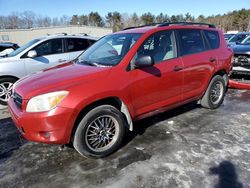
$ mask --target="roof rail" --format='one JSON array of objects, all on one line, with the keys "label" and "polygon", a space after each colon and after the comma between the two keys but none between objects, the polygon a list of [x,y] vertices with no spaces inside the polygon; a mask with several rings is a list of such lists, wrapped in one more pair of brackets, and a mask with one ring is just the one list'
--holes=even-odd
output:
[{"label": "roof rail", "polygon": [[131,29],[140,28],[150,26],[156,26],[157,24],[158,23],[154,23],[152,24],[144,25],[131,27],[125,28],[121,30],[126,30]]},{"label": "roof rail", "polygon": [[210,28],[216,28],[215,25],[206,23],[192,22],[164,22],[166,23],[162,23],[158,24],[158,27],[168,26],[175,25],[194,25],[203,26],[201,25],[208,26]]},{"label": "roof rail", "polygon": [[84,36],[88,36],[88,34],[86,33],[79,33],[79,34]]},{"label": "roof rail", "polygon": [[178,25],[194,25],[203,26],[201,25],[208,26],[210,28],[216,28],[216,26],[212,24],[205,23],[193,22],[166,22],[162,23],[155,23],[147,25],[143,25],[139,26],[129,27],[122,30],[125,30],[139,28],[150,26],[154,26],[161,27],[165,26]]},{"label": "roof rail", "polygon": [[56,33],[56,35],[62,35],[66,36],[68,34],[64,32],[62,33]]},{"label": "roof rail", "polygon": [[47,36],[60,36],[61,35],[66,36],[68,34],[66,33],[61,33],[51,34],[47,33]]}]

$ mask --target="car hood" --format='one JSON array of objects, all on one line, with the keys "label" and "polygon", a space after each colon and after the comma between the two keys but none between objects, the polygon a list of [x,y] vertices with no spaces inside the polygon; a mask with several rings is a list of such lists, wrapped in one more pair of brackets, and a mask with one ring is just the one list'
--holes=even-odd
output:
[{"label": "car hood", "polygon": [[98,67],[83,65],[72,63],[67,63],[62,65],[61,65],[48,69],[39,72],[32,75],[27,76],[19,80],[15,85],[15,91],[25,99],[29,99],[35,96],[54,91],[66,90],[75,85],[82,84],[95,81],[96,79],[100,79],[106,76],[111,69],[110,67]]},{"label": "car hood", "polygon": [[242,53],[246,54],[250,54],[250,45],[234,45],[236,46],[232,46],[233,51],[235,54]]},{"label": "car hood", "polygon": [[13,57],[3,57],[0,59],[0,63],[5,63],[10,62],[16,60],[17,60],[15,56]]}]

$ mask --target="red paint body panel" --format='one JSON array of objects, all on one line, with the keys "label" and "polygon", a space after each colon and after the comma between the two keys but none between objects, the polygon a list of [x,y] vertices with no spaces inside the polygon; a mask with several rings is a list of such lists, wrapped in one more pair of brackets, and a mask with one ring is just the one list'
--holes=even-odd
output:
[{"label": "red paint body panel", "polygon": [[250,83],[246,83],[238,82],[233,80],[229,80],[229,88],[235,89],[250,90]]},{"label": "red paint body panel", "polygon": [[[70,135],[71,133],[71,129],[74,123],[75,111],[74,109],[64,108],[58,107],[48,112],[34,113],[27,113],[20,110],[15,104],[11,98],[8,103],[12,119],[20,132],[25,138],[31,141],[37,141],[45,143],[65,144],[69,142]],[[44,133],[48,133],[50,134],[49,138],[43,137]]]},{"label": "red paint body panel", "polygon": [[[22,133],[28,140],[49,143],[65,144],[69,142],[74,124],[80,112],[88,105],[99,100],[111,97],[117,97],[126,105],[133,121],[180,105],[190,101],[199,99],[204,93],[211,79],[215,73],[222,70],[228,73],[231,69],[231,63],[232,51],[228,49],[221,31],[220,34],[221,45],[219,49],[208,51],[167,60],[153,66],[144,68],[127,71],[130,62],[143,42],[152,34],[158,31],[187,28],[204,29],[204,27],[180,26],[171,26],[169,27],[147,27],[122,31],[116,34],[127,33],[144,33],[140,38],[128,52],[117,66],[111,67],[99,67],[79,65],[73,63],[69,63],[49,69],[20,80],[14,90],[23,97],[23,105],[22,110],[18,108],[11,98],[8,104],[12,118],[19,130],[23,129],[26,133]],[[55,108],[49,112],[37,113],[29,113],[25,112],[27,103],[32,97],[46,93],[63,90],[69,91],[68,96]],[[183,67],[182,71],[173,71],[176,66]],[[209,62],[209,57],[214,57],[217,62]],[[216,30],[218,29],[205,28],[211,30]]]}]

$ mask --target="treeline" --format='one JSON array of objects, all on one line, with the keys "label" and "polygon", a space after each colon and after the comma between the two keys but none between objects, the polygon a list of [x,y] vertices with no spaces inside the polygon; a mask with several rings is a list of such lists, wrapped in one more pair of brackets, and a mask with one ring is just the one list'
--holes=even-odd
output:
[{"label": "treeline", "polygon": [[174,15],[170,15],[162,13],[158,15],[154,15],[149,12],[138,16],[135,12],[131,15],[127,14],[126,13],[122,14],[118,12],[110,12],[103,17],[97,12],[92,12],[88,14],[76,15],[71,16],[73,17],[65,16],[52,18],[45,16],[37,15],[30,11],[26,11],[21,13],[17,12],[11,14],[7,16],[0,16],[0,29],[23,29],[37,27],[61,26],[66,25],[82,25],[104,27],[108,27],[113,28],[113,32],[124,28],[133,26],[146,25],[154,23],[169,22],[180,22],[184,21],[189,22],[204,22],[214,24],[226,32],[231,30],[246,31],[250,31],[250,9],[242,9],[236,11],[230,12],[226,14],[220,15],[213,15],[207,17],[203,15],[196,17],[192,16],[190,13]]},{"label": "treeline", "polygon": [[38,15],[31,11],[26,11],[24,12],[14,12],[11,14],[7,16],[1,16],[0,14],[0,29],[28,29],[36,27],[43,27],[58,26],[69,25],[72,18],[66,15],[65,15],[59,18],[57,17],[52,18],[47,16]]}]

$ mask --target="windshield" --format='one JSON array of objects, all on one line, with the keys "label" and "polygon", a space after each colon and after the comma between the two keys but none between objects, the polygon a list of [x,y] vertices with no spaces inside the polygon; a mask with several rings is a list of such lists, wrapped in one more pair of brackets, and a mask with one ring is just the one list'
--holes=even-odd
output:
[{"label": "windshield", "polygon": [[9,54],[8,53],[8,57],[12,57],[17,55],[23,51],[39,41],[41,40],[39,39],[36,39],[32,40],[19,48],[18,49],[14,51]]},{"label": "windshield", "polygon": [[249,36],[243,40],[241,44],[248,45],[250,45],[250,36]]},{"label": "windshield", "polygon": [[228,41],[232,43],[233,42],[237,43],[241,43],[249,34],[237,34],[235,35]]},{"label": "windshield", "polygon": [[115,34],[106,36],[101,39],[94,44],[89,48],[77,59],[76,63],[88,65],[93,66],[114,66],[120,63],[120,62],[130,49],[140,37],[143,34],[139,34],[137,33],[135,34]]}]

